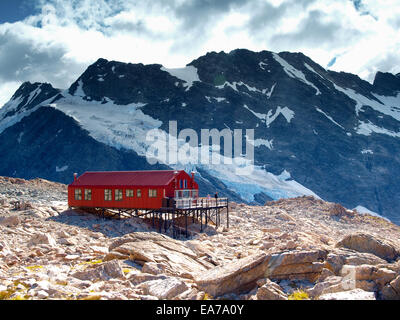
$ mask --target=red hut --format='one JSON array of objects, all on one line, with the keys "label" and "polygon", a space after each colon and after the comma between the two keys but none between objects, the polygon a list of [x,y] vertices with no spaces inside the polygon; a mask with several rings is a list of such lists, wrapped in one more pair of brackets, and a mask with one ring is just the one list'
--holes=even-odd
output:
[{"label": "red hut", "polygon": [[69,207],[95,208],[120,209],[141,209],[145,210],[156,209],[167,206],[171,203],[167,199],[193,199],[198,197],[198,185],[194,179],[194,173],[190,176],[184,171],[164,170],[166,171],[138,171],[116,172],[86,172],[79,177],[75,174],[73,183],[68,186],[68,203]]}]

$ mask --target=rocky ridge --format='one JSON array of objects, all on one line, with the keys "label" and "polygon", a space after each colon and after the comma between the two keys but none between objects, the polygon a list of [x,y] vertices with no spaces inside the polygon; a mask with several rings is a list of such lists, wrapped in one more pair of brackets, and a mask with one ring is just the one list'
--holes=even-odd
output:
[{"label": "rocky ridge", "polygon": [[285,300],[299,297],[311,299],[400,299],[400,227],[378,217],[363,215],[334,203],[330,203],[310,197],[304,197],[267,202],[264,206],[253,206],[230,203],[230,228],[209,226],[204,233],[199,233],[196,224],[190,226],[191,238],[172,239],[169,234],[158,234],[142,218],[106,219],[80,211],[68,210],[65,185],[37,179],[29,180],[0,177],[0,299],[9,299],[218,299]]}]

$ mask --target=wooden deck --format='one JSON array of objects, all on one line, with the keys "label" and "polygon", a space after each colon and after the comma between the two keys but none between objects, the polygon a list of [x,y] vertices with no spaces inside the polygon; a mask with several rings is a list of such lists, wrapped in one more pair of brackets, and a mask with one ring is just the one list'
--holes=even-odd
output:
[{"label": "wooden deck", "polygon": [[156,209],[127,209],[113,208],[79,208],[85,211],[99,215],[104,218],[118,218],[141,217],[150,223],[160,234],[163,230],[166,234],[169,229],[172,229],[174,238],[182,234],[189,237],[188,226],[189,222],[198,224],[200,228],[200,232],[211,223],[217,228],[221,225],[221,213],[226,210],[226,225],[229,229],[229,203],[228,198],[179,198],[177,199],[170,199],[164,203],[163,207]]},{"label": "wooden deck", "polygon": [[220,198],[214,199],[216,198],[189,198],[187,199],[174,199],[175,204],[174,208],[177,209],[203,209],[220,208],[224,208],[228,206],[228,198]]}]

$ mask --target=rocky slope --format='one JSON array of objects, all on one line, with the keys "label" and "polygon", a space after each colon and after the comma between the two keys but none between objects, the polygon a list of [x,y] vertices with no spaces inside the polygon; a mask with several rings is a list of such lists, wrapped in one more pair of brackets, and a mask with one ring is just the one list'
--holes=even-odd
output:
[{"label": "rocky slope", "polygon": [[204,233],[199,233],[197,224],[190,225],[191,235],[189,239],[172,239],[169,234],[158,234],[142,218],[104,219],[81,211],[68,210],[66,200],[66,186],[40,179],[30,180],[0,177],[0,299],[250,299],[254,300],[295,298],[301,295],[310,299],[400,299],[400,227],[383,219],[348,210],[338,204],[325,202],[311,197],[302,197],[271,202],[261,206],[231,203],[230,212],[230,228],[209,226]]},{"label": "rocky slope", "polygon": [[[168,69],[160,65],[129,64],[100,59],[92,65],[66,90],[54,89],[50,84],[24,83],[0,112],[0,175],[30,178],[39,177],[65,183],[69,183],[74,172],[105,170],[139,170],[150,169],[144,155],[151,145],[145,139],[147,131],[157,128],[169,134],[169,121],[177,121],[178,132],[188,127],[200,135],[200,129],[255,129],[255,162],[257,169],[253,175],[239,178],[231,173],[236,167],[226,166],[177,163],[174,167],[197,171],[203,196],[216,190],[238,202],[263,204],[267,200],[314,194],[327,201],[337,202],[349,208],[363,206],[400,224],[400,184],[397,178],[400,165],[400,125],[400,75],[378,72],[373,83],[369,83],[352,74],[327,70],[301,53],[282,52],[278,54],[266,51],[257,52],[241,49],[230,52],[210,52],[180,69]],[[174,166],[171,162],[157,167]]]}]

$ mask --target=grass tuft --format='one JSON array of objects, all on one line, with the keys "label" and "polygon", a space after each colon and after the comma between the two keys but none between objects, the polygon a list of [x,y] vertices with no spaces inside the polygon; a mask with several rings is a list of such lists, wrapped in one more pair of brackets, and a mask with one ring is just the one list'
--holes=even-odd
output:
[{"label": "grass tuft", "polygon": [[288,300],[309,300],[310,298],[307,292],[306,292],[302,290],[297,290],[290,295],[289,294]]}]

